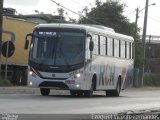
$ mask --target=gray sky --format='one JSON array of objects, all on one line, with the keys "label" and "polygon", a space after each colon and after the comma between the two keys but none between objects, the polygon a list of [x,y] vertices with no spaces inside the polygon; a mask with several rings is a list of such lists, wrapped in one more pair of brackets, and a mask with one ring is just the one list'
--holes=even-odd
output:
[{"label": "gray sky", "polygon": [[37,5],[40,1],[41,0],[4,0],[4,3],[12,6],[13,5],[14,5],[27,6],[25,5],[30,6]]},{"label": "gray sky", "polygon": [[[31,14],[35,13],[34,10],[39,10],[37,11],[42,12],[52,14],[57,14],[55,13],[57,10],[57,5],[53,3],[49,0],[4,0],[4,7],[11,7],[17,9],[17,12],[20,13],[27,14]],[[156,3],[156,5],[154,6],[149,6],[148,17],[148,25],[147,34],[156,35],[160,35],[160,13],[159,15],[160,9],[160,0],[149,0],[149,4]],[[55,1],[68,8],[76,12],[81,11],[85,7],[83,6],[88,6],[89,8],[95,4],[95,0],[55,0]],[[135,10],[138,6],[140,8],[138,9],[143,9],[145,6],[145,1],[147,0],[119,0],[123,3],[126,3],[127,7],[125,9],[124,15],[128,17],[132,23],[133,22],[135,21],[135,14],[136,14]],[[139,14],[138,25],[139,27],[143,28],[144,10]],[[74,14],[67,11],[69,15],[72,18],[78,18],[78,16]],[[100,1],[104,1],[106,0],[102,0]]]}]

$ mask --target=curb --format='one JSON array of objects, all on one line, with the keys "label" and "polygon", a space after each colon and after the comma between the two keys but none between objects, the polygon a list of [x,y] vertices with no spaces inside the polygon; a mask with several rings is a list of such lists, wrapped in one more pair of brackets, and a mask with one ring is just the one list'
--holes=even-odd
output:
[{"label": "curb", "polygon": [[[33,88],[26,86],[15,86],[11,87],[0,87],[0,94],[40,94],[40,89],[38,88]],[[145,87],[143,88],[128,88],[124,90],[124,92],[127,91],[134,91],[132,92],[141,91],[153,91],[160,90],[160,87]],[[51,93],[55,95],[58,94],[69,94],[69,90],[51,90]],[[95,93],[98,92],[100,91],[95,91]]]},{"label": "curb", "polygon": [[23,86],[24,87],[20,86],[16,86],[14,87],[0,87],[0,94],[35,94],[40,93],[39,89],[37,88],[30,88],[26,86],[27,87]]}]

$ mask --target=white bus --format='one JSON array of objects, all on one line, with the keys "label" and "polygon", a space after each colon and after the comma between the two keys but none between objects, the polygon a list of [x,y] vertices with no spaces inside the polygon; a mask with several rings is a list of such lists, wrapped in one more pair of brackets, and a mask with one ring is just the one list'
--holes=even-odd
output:
[{"label": "white bus", "polygon": [[106,91],[106,96],[119,96],[121,90],[128,86],[132,84],[133,72],[132,46],[134,41],[132,37],[116,33],[113,29],[101,26],[95,25],[88,25],[66,24],[44,24],[36,26],[36,27],[32,34],[28,34],[26,37],[26,43],[25,47],[27,48],[29,43],[28,39],[29,35],[32,38],[30,48],[29,62],[28,83],[30,87],[36,87],[40,88],[41,94],[44,95],[49,95],[51,89],[66,89],[70,90],[71,95],[77,96],[81,95],[88,96],[92,96],[94,91]]}]

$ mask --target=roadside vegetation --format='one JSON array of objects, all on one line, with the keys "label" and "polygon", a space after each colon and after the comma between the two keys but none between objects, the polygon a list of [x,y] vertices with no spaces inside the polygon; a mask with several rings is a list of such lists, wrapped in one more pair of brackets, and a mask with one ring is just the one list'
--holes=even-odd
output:
[{"label": "roadside vegetation", "polygon": [[144,82],[144,86],[158,87],[160,87],[160,75],[150,74],[146,75],[145,74]]},{"label": "roadside vegetation", "polygon": [[9,80],[1,79],[0,82],[0,87],[3,87],[12,86],[11,82]]}]

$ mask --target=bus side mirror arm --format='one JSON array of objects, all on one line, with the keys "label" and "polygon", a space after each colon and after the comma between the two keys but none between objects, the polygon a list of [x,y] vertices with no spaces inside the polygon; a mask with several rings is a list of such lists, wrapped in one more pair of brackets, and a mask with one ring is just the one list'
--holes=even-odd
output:
[{"label": "bus side mirror arm", "polygon": [[29,45],[29,42],[28,37],[32,37],[32,34],[27,34],[25,40],[25,44],[24,49],[28,49]]}]

